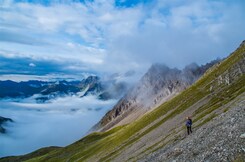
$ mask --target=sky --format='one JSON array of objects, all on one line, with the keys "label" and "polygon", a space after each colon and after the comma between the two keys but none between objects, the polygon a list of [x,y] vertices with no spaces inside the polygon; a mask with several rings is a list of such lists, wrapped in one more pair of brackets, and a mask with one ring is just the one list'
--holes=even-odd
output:
[{"label": "sky", "polygon": [[199,64],[204,64],[216,58],[222,58],[227,56],[236,49],[245,37],[245,1],[241,0],[145,0],[50,0],[0,0],[0,75],[17,74],[47,75],[50,74],[80,74],[84,72],[102,74],[106,73],[125,72],[131,70],[145,72],[153,62],[163,63],[171,67],[175,67],[182,68],[186,65],[196,61]]}]

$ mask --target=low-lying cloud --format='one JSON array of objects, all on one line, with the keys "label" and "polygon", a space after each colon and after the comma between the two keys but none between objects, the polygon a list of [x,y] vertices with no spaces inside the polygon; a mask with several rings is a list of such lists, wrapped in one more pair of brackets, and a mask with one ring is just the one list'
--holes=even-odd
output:
[{"label": "low-lying cloud", "polygon": [[15,123],[8,123],[5,127],[7,130],[7,134],[0,134],[0,157],[12,155],[18,155],[27,153],[46,146],[65,146],[74,142],[84,136],[91,127],[98,122],[103,115],[116,103],[116,100],[101,101],[92,96],[88,96],[81,98],[72,95],[71,97],[59,98],[50,103],[40,104],[35,103],[32,98],[25,99],[18,102],[6,101],[0,101],[0,116],[7,117],[13,119]]}]

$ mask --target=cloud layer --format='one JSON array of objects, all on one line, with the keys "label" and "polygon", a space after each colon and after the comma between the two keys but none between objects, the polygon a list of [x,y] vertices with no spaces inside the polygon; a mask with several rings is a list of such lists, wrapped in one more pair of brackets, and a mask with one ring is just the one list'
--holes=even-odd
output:
[{"label": "cloud layer", "polygon": [[8,1],[1,1],[1,20],[0,55],[7,57],[27,57],[39,60],[42,59],[48,59],[54,61],[67,61],[67,68],[72,70],[90,70],[102,72],[123,71],[134,69],[136,70],[145,70],[152,62],[162,62],[172,66],[182,67],[187,64],[193,62],[204,63],[213,59],[226,56],[236,48],[245,37],[245,24],[244,20],[245,16],[244,10],[245,6],[245,2],[237,0],[233,1],[215,1],[203,0],[197,1],[183,0],[167,1],[163,0],[143,1],[124,1],[102,0],[96,0],[94,1],[85,1],[81,2],[75,1],[35,1],[31,3]]},{"label": "cloud layer", "polygon": [[0,105],[1,116],[8,117],[16,121],[4,127],[8,130],[7,134],[0,134],[0,143],[1,147],[0,152],[0,157],[12,155],[18,155],[27,153],[46,146],[64,146],[72,143],[81,138],[97,121],[115,104],[116,100],[101,101],[92,96],[80,98],[74,96],[72,97],[60,98],[49,103],[45,104],[38,104],[30,98],[20,102],[0,101]]}]

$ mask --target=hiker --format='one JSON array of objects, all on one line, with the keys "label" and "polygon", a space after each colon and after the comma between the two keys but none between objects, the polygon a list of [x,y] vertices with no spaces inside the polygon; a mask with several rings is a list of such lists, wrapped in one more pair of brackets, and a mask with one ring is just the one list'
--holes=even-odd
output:
[{"label": "hiker", "polygon": [[191,132],[192,134],[192,128],[191,130],[192,123],[192,119],[190,117],[186,117],[186,123],[188,136]]}]

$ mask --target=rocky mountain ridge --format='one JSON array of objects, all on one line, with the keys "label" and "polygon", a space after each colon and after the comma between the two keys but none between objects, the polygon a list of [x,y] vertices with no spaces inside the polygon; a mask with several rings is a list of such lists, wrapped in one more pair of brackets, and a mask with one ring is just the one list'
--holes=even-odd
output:
[{"label": "rocky mountain ridge", "polygon": [[172,69],[162,64],[153,64],[147,72],[136,85],[136,86],[131,89],[101,120],[98,124],[94,126],[92,130],[99,130],[104,131],[109,129],[117,125],[121,125],[129,123],[135,120],[142,115],[148,111],[151,110],[160,105],[164,102],[170,99],[182,91],[187,88],[199,78],[211,67],[220,61],[218,59],[204,65],[200,66],[194,63],[187,66],[182,70],[176,69],[177,68]]},{"label": "rocky mountain ridge", "polygon": [[32,80],[28,81],[16,82],[9,80],[4,81],[0,81],[0,85],[1,89],[0,94],[0,99],[6,99],[25,98],[33,96],[36,100],[36,101],[41,103],[57,97],[62,97],[70,95],[76,95],[80,97],[91,95],[96,95],[99,99],[106,100],[122,96],[127,88],[126,83],[118,82],[120,83],[114,83],[112,86],[117,87],[117,91],[113,91],[105,85],[105,83],[97,76],[90,76],[80,81],[55,81],[57,82],[52,81],[48,82],[49,81],[44,81]]}]

